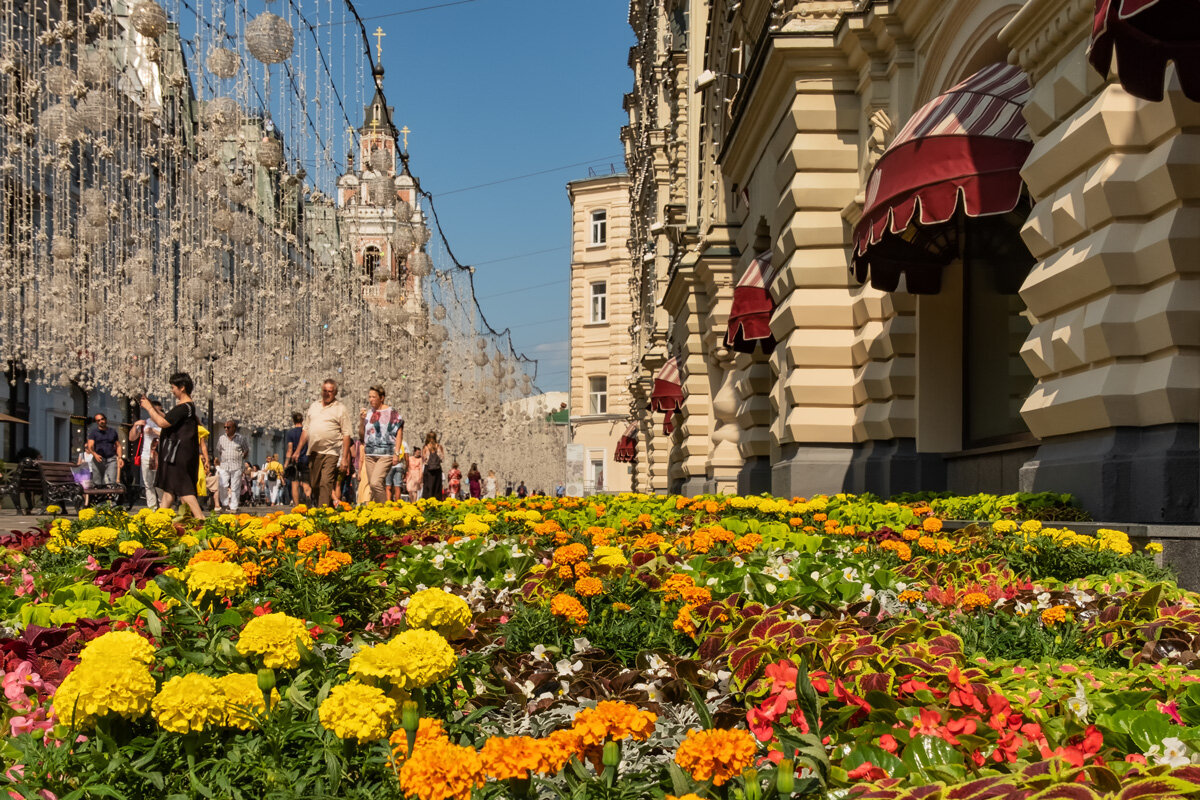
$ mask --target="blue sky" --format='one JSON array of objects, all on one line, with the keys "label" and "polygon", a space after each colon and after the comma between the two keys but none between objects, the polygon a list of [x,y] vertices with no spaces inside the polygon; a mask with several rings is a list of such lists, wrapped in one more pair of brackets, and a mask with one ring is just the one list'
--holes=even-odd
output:
[{"label": "blue sky", "polygon": [[[440,220],[459,262],[479,265],[474,278],[481,306],[493,328],[511,327],[516,348],[539,360],[539,387],[546,391],[567,389],[567,336],[570,218],[565,182],[589,175],[588,167],[624,169],[619,130],[626,121],[621,100],[633,83],[626,59],[634,38],[627,22],[627,4],[618,0],[478,0],[391,17],[381,15],[439,4],[448,0],[357,0],[356,6],[371,32],[382,25],[386,90],[399,125],[408,125],[411,168],[434,198]],[[535,172],[545,173],[518,180],[505,180]]]}]

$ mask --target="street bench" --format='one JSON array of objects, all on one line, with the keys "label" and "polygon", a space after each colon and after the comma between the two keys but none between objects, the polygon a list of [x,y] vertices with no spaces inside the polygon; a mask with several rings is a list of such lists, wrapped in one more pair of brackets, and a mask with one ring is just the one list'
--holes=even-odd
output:
[{"label": "street bench", "polygon": [[26,500],[26,514],[33,514],[32,495],[40,494],[44,505],[72,506],[76,512],[83,506],[84,498],[103,498],[119,504],[126,500],[126,488],[120,484],[98,487],[85,487],[77,482],[73,471],[74,465],[69,462],[58,462],[25,460],[7,481],[0,484],[0,496],[12,496],[16,508],[20,510],[19,496],[23,494]]}]

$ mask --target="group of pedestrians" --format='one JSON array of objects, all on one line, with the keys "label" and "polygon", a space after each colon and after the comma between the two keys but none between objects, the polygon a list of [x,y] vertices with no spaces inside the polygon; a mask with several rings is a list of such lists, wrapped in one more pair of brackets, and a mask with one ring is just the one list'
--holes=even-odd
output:
[{"label": "group of pedestrians", "polygon": [[[498,481],[493,470],[484,476],[474,462],[464,476],[456,460],[445,470],[446,452],[436,432],[427,432],[422,447],[411,450],[404,441],[404,419],[400,412],[387,404],[383,386],[372,386],[355,425],[348,407],[338,398],[338,383],[330,378],[322,382],[319,397],[304,413],[293,413],[282,463],[273,454],[261,467],[248,464],[250,449],[235,420],[226,420],[210,460],[207,444],[209,432],[200,424],[191,395],[195,387],[188,373],[174,373],[168,383],[176,404],[167,412],[159,402],[143,395],[139,402],[148,417],[135,423],[130,432],[145,489],[146,504],[151,507],[171,507],[181,501],[195,517],[204,518],[201,497],[213,493],[215,507],[234,513],[246,498],[278,504],[286,483],[292,503],[385,502],[389,500],[456,497],[496,498]],[[123,462],[115,433],[98,414],[86,442],[97,482],[115,483]]]}]

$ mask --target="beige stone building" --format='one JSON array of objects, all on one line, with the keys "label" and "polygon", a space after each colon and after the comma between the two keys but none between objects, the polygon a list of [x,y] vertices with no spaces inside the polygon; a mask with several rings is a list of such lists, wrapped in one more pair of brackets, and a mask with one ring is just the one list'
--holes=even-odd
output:
[{"label": "beige stone building", "polygon": [[630,336],[631,320],[629,292],[631,269],[628,246],[630,181],[626,174],[613,174],[570,182],[567,187],[572,213],[571,306],[569,353],[570,375],[570,443],[583,447],[584,469],[583,489],[584,493],[629,491],[631,487],[631,465],[618,459],[618,445],[627,432],[630,415],[630,393],[627,385],[633,352]]},{"label": "beige stone building", "polygon": [[[639,41],[631,52],[634,84],[624,136],[631,179],[634,354],[631,376],[640,433],[635,488],[650,491],[769,491],[784,495],[847,490],[889,494],[918,488],[975,491],[1055,490],[1075,493],[1098,520],[1196,522],[1200,489],[1200,179],[1200,75],[1184,49],[1176,66],[1169,45],[1145,48],[1176,14],[1194,13],[1183,0],[632,0],[629,18]],[[668,435],[655,411],[656,374],[673,358],[683,401]]]}]

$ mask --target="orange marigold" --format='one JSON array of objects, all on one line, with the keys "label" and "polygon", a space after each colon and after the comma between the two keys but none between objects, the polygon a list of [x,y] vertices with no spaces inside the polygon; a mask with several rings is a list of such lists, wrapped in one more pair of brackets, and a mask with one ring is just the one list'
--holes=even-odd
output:
[{"label": "orange marigold", "polygon": [[612,605],[613,610],[619,612],[629,611],[632,607],[628,604],[620,602],[614,602]]},{"label": "orange marigold", "polygon": [[680,590],[681,595],[686,603],[692,605],[702,605],[711,601],[712,597],[711,592],[707,587],[685,587]]},{"label": "orange marigold", "polygon": [[898,595],[898,601],[909,604],[920,602],[924,597],[921,592],[913,590],[905,590]]},{"label": "orange marigold", "polygon": [[328,549],[332,544],[329,536],[322,532],[318,532],[301,538],[297,545],[297,550],[301,553],[307,554],[315,551],[319,552]]},{"label": "orange marigold", "polygon": [[[441,720],[434,718],[420,718],[414,742],[414,750],[423,746],[435,740],[448,740]],[[392,764],[397,765],[403,762],[407,757],[407,736],[405,730],[399,729],[392,734],[389,741],[392,746]]]},{"label": "orange marigold", "polygon": [[588,557],[588,550],[586,546],[580,543],[570,543],[557,548],[553,555],[553,563],[560,565],[571,565],[584,560]]},{"label": "orange marigold", "polygon": [[818,513],[813,515],[814,521],[819,522],[823,522],[827,520],[827,515],[823,513]]},{"label": "orange marigold", "polygon": [[238,543],[229,537],[219,535],[211,538],[208,543],[211,548],[221,550],[232,555],[236,555],[240,549]]},{"label": "orange marigold", "polygon": [[552,769],[555,763],[551,759],[548,745],[541,740],[523,736],[490,737],[479,752],[485,773],[495,780],[526,779],[532,774],[546,774],[558,769]]},{"label": "orange marigold", "polygon": [[337,572],[352,562],[352,557],[347,553],[331,550],[327,550],[323,556],[310,566],[310,571],[315,574],[325,576]]},{"label": "orange marigold", "polygon": [[563,565],[558,568],[559,578],[563,580],[571,580],[574,576],[574,571],[572,567],[568,565]]},{"label": "orange marigold", "polygon": [[673,628],[681,632],[690,637],[695,637],[696,629],[695,621],[691,614],[694,606],[690,604],[686,604],[681,607],[673,624]]},{"label": "orange marigold", "polygon": [[188,565],[190,566],[198,563],[207,562],[224,562],[228,559],[226,555],[223,551],[216,549],[206,549],[199,551],[189,559]]},{"label": "orange marigold", "polygon": [[590,575],[591,567],[589,563],[585,562],[579,562],[574,565],[574,576],[580,578]]},{"label": "orange marigold", "polygon": [[720,786],[739,775],[753,762],[757,748],[754,737],[749,731],[738,729],[714,729],[710,730],[690,730],[676,752],[675,762],[690,773],[694,780],[701,781],[711,780],[714,786]]},{"label": "orange marigold", "polygon": [[1066,606],[1062,605],[1057,605],[1042,611],[1040,617],[1043,624],[1049,626],[1067,621],[1068,617],[1068,610]]},{"label": "orange marigold", "polygon": [[641,549],[657,549],[665,540],[658,532],[651,532],[638,537],[634,542],[634,548]]},{"label": "orange marigold", "polygon": [[552,597],[550,609],[553,615],[563,617],[577,626],[582,627],[588,622],[588,612],[576,598],[561,593]]},{"label": "orange marigold", "polygon": [[971,611],[977,608],[990,606],[992,601],[990,597],[984,592],[970,592],[965,595],[960,602],[961,608],[965,611]]},{"label": "orange marigold", "polygon": [[921,531],[910,528],[905,530],[901,534],[903,539],[907,541],[916,541],[921,535]]},{"label": "orange marigold", "polygon": [[399,771],[399,782],[404,795],[422,800],[469,800],[474,789],[483,787],[485,781],[482,761],[479,755],[473,748],[454,745],[447,740],[436,739],[420,747],[416,747]]},{"label": "orange marigold", "polygon": [[694,581],[691,576],[681,573],[672,574],[662,585],[661,589],[664,593],[664,601],[671,602],[682,596],[682,589],[694,587]]},{"label": "orange marigold", "polygon": [[741,553],[749,553],[761,545],[763,540],[760,534],[753,533],[749,533],[734,540],[734,546],[737,551]]},{"label": "orange marigold", "polygon": [[575,715],[573,728],[578,735],[581,747],[586,748],[602,746],[606,740],[619,740],[630,738],[639,741],[647,740],[654,730],[657,717],[654,713],[642,710],[631,704],[620,701],[600,701],[595,708],[583,709]]},{"label": "orange marigold", "polygon": [[793,527],[798,527],[803,525],[804,520],[799,517],[794,517],[789,519],[789,525]]},{"label": "orange marigold", "polygon": [[926,532],[933,533],[941,532],[943,526],[941,518],[932,517],[926,517],[922,522],[922,527]]},{"label": "orange marigold", "polygon": [[251,562],[243,562],[241,566],[246,576],[248,585],[254,586],[258,585],[259,578],[263,570],[259,565]]},{"label": "orange marigold", "polygon": [[577,594],[583,597],[593,597],[602,594],[604,590],[603,584],[600,579],[592,577],[582,577],[575,582],[574,589]]},{"label": "orange marigold", "polygon": [[580,735],[574,728],[568,728],[555,731],[540,740],[548,766],[548,772],[555,773],[561,770],[573,756],[579,756],[582,752],[582,745]]}]

